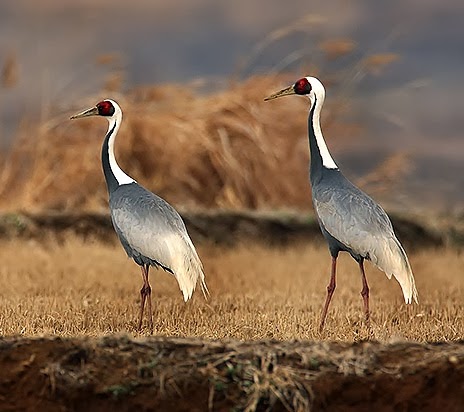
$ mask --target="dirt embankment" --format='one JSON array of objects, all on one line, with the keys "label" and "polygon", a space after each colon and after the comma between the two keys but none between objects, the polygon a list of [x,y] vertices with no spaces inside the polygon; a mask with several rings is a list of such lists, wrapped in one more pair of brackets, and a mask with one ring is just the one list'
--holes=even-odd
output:
[{"label": "dirt embankment", "polygon": [[[216,244],[232,245],[242,241],[257,241],[269,244],[286,244],[298,241],[322,241],[322,235],[315,217],[311,214],[275,212],[237,211],[218,210],[219,211],[188,212],[182,213],[189,232],[195,241],[209,241]],[[59,238],[71,233],[83,237],[92,237],[102,241],[112,241],[116,239],[109,214],[90,213],[58,214],[6,214],[0,217],[0,238],[11,238],[15,237],[32,238],[42,238],[49,235]],[[430,247],[453,246],[462,247],[464,243],[464,230],[455,224],[452,228],[433,229],[424,224],[411,219],[393,215],[392,220],[396,233],[409,249],[416,247]]]},{"label": "dirt embankment", "polygon": [[120,411],[139,410],[206,411],[254,410],[369,411],[417,410],[426,411],[459,411],[464,403],[464,343],[435,344],[395,343],[386,345],[372,342],[357,343],[257,342],[248,343],[203,341],[195,339],[150,338],[141,340],[132,340],[126,337],[108,337],[96,339],[81,338],[67,339],[26,339],[10,338],[0,341],[0,403],[2,411],[25,410],[46,411],[78,410]]}]

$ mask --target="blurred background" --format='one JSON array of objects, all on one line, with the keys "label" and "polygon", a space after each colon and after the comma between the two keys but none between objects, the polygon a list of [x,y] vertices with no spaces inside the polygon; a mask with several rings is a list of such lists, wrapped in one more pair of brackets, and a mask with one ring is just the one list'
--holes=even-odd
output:
[{"label": "blurred background", "polygon": [[462,105],[464,61],[464,2],[457,0],[394,0],[389,2],[300,0],[243,0],[227,1],[205,0],[167,2],[159,0],[80,0],[72,3],[55,0],[5,0],[0,3],[0,163],[0,207],[6,210],[106,210],[106,194],[98,152],[107,126],[104,121],[68,122],[69,115],[110,96],[121,103],[126,119],[117,144],[120,163],[129,174],[176,205],[194,208],[309,209],[311,205],[307,180],[308,154],[306,123],[307,103],[294,97],[264,104],[262,98],[306,75],[319,75],[328,89],[321,127],[334,157],[346,175],[390,209],[401,212],[463,215],[464,203],[464,119]]}]

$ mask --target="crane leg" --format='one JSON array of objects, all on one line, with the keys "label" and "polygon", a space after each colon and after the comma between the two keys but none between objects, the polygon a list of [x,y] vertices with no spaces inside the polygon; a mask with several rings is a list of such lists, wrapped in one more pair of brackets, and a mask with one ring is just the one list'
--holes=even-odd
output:
[{"label": "crane leg", "polygon": [[323,308],[321,320],[319,328],[319,332],[323,332],[322,331],[324,327],[328,309],[334,292],[336,287],[336,265],[337,257],[332,257],[331,276],[330,281],[327,287],[327,295],[325,303]]},{"label": "crane leg", "polygon": [[144,312],[145,302],[148,298],[149,323],[150,331],[153,332],[152,308],[151,299],[151,287],[149,283],[149,277],[148,279],[149,271],[149,265],[141,266],[142,275],[144,283],[140,291],[141,297],[141,302],[140,313],[139,317],[138,330],[140,331],[142,326],[143,312]]},{"label": "crane leg", "polygon": [[362,282],[363,287],[361,293],[361,295],[363,298],[365,317],[366,326],[370,329],[370,321],[369,300],[369,289],[364,269],[364,261],[362,258],[359,262],[359,267],[361,272]]}]

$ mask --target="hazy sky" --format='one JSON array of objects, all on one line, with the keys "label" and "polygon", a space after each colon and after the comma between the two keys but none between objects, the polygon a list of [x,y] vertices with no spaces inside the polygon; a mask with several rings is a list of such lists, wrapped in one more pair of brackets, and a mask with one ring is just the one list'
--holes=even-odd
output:
[{"label": "hazy sky", "polygon": [[[357,174],[355,158],[359,152],[375,149],[381,155],[404,147],[418,158],[416,174],[419,179],[428,174],[422,169],[432,167],[436,171],[424,184],[436,177],[443,188],[452,181],[464,194],[464,150],[462,105],[464,61],[464,1],[415,0],[380,2],[347,0],[325,1],[238,0],[230,1],[204,0],[178,0],[170,2],[159,0],[83,0],[72,2],[56,0],[5,0],[0,3],[0,66],[12,52],[18,61],[19,77],[17,86],[11,89],[0,88],[0,137],[3,144],[12,136],[20,119],[67,108],[83,97],[98,93],[107,69],[94,63],[100,53],[117,53],[123,56],[122,64],[126,72],[126,86],[208,77],[223,78],[233,75],[246,76],[282,68],[294,72],[296,77],[308,73],[297,73],[297,67],[302,61],[314,63],[325,73],[337,73],[345,80],[341,89],[329,90],[329,95],[349,99],[356,108],[353,115],[367,125],[369,138],[355,142],[350,153],[342,153],[342,161]],[[398,53],[400,58],[379,76],[360,76],[356,66],[367,53]],[[340,37],[353,39],[358,47],[352,55],[335,62],[327,62],[318,48],[320,41]],[[447,196],[457,191],[452,184]]]}]

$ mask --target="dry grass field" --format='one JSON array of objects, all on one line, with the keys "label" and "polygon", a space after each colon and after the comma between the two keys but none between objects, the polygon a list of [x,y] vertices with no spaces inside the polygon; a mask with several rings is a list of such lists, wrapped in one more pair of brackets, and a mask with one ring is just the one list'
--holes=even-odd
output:
[{"label": "dry grass field", "polygon": [[[153,270],[151,274],[155,328],[154,335],[219,339],[230,338],[245,340],[275,339],[336,340],[352,342],[370,337],[362,321],[361,284],[356,264],[348,255],[341,255],[337,287],[325,331],[319,335],[317,326],[328,280],[330,259],[325,245],[301,245],[268,248],[260,245],[246,244],[232,248],[203,245],[198,248],[204,263],[211,296],[206,302],[198,290],[192,301],[184,304],[175,279],[165,272]],[[117,332],[137,336],[136,325],[141,278],[138,266],[128,259],[119,244],[106,244],[70,236],[60,244],[53,241],[21,240],[3,241],[0,248],[0,334],[31,336],[50,334],[62,336],[96,336]],[[399,285],[371,265],[367,265],[371,291],[373,338],[379,340],[448,341],[464,339],[464,278],[462,274],[464,255],[454,250],[430,250],[414,253],[411,258],[420,298],[420,305],[405,306]]]},{"label": "dry grass field", "polygon": [[[422,218],[418,225],[403,223],[398,226],[417,248],[409,253],[419,292],[419,305],[405,306],[399,285],[369,264],[366,268],[371,290],[371,331],[363,323],[361,284],[356,263],[346,254],[339,258],[337,287],[323,334],[317,328],[329,278],[330,257],[326,246],[315,237],[312,241],[301,241],[314,235],[297,225],[283,233],[281,222],[266,224],[279,242],[255,242],[261,232],[242,219],[225,223],[221,232],[192,219],[201,242],[195,242],[202,259],[211,296],[206,301],[199,290],[185,305],[174,277],[162,271],[151,271],[154,325],[153,338],[145,324],[140,334],[136,329],[141,282],[140,269],[126,257],[112,230],[108,236],[107,196],[99,160],[100,147],[106,125],[99,121],[68,122],[69,114],[103,98],[94,96],[74,108],[64,107],[56,118],[45,119],[32,133],[26,118],[9,153],[1,154],[0,203],[1,213],[12,212],[0,219],[0,367],[0,410],[90,410],[279,411],[458,410],[464,391],[464,296],[462,218],[457,225],[437,225],[440,248],[424,247],[435,242],[421,225],[438,220]],[[183,210],[306,211],[311,207],[307,178],[308,158],[305,101],[290,98],[285,105],[264,104],[263,97],[288,81],[286,76],[258,76],[210,95],[198,95],[194,84],[151,86],[112,95],[123,105],[125,119],[116,148],[122,167],[140,182]],[[371,194],[387,193],[409,169],[404,153],[396,153],[357,182]],[[350,108],[340,102],[328,102],[323,121],[331,148],[340,149],[347,141],[329,138],[341,130],[355,137],[363,126],[342,121]],[[68,214],[68,222],[55,218],[55,227],[25,218],[21,214],[50,215]],[[231,227],[239,244],[217,241]],[[86,212],[97,214],[85,224]]]},{"label": "dry grass field", "polygon": [[362,320],[359,274],[355,262],[345,254],[340,257],[338,284],[325,331],[321,334],[316,330],[328,280],[329,258],[325,245],[306,242],[280,247],[248,242],[231,248],[201,243],[198,250],[204,262],[211,296],[207,302],[198,290],[192,300],[185,305],[173,277],[161,271],[152,271],[155,336],[151,337],[147,328],[140,333],[135,330],[141,281],[138,267],[126,257],[120,245],[115,242],[102,242],[69,235],[59,240],[18,238],[0,241],[0,335],[0,403],[0,410],[89,411],[173,410],[180,411],[351,411],[434,410],[459,411],[463,401],[464,355],[463,254],[454,249],[428,249],[411,254],[420,296],[420,305],[405,306],[399,285],[368,264],[367,272],[371,288],[372,334],[367,330]]}]

